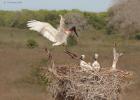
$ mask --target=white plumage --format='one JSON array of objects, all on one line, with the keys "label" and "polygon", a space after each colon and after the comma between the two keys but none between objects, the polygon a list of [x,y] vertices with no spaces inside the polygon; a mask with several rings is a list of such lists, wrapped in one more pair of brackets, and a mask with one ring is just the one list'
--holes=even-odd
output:
[{"label": "white plumage", "polygon": [[92,69],[91,65],[84,61],[85,55],[81,55],[80,64],[80,66],[83,71],[92,70]]},{"label": "white plumage", "polygon": [[41,22],[36,20],[28,21],[27,26],[27,28],[28,26],[30,30],[32,30],[36,31],[40,33],[46,38],[50,40],[52,43],[53,41],[53,46],[55,46],[60,45],[64,43],[65,44],[67,44],[67,39],[70,34],[72,30],[70,32],[69,30],[67,31],[64,29],[65,23],[64,21],[66,20],[63,18],[64,17],[60,15],[61,19],[60,20],[60,25],[58,29],[56,29],[50,24],[46,22]]},{"label": "white plumage", "polygon": [[96,52],[95,54],[95,58],[93,59],[95,59],[93,63],[92,64],[93,69],[95,69],[95,71],[100,71],[101,66],[100,65],[98,61],[97,60],[99,56]]}]

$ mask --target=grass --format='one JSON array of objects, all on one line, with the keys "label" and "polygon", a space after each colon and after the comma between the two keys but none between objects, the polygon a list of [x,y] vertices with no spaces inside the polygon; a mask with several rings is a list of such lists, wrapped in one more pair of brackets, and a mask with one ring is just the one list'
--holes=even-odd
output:
[{"label": "grass", "polygon": [[[40,35],[35,32],[29,31],[25,29],[23,30],[12,28],[0,27],[0,100],[46,100],[46,98],[48,98],[47,100],[51,100],[51,99],[48,93],[45,89],[44,85],[40,85],[37,81],[36,76],[32,74],[34,68],[39,67],[41,67],[38,65],[42,65],[45,64],[46,58],[46,54],[44,50],[46,47],[50,48],[51,44],[51,43]],[[126,89],[125,91],[124,98],[123,100],[140,100],[139,93],[140,95],[140,78],[137,76],[140,76],[140,41],[132,39],[130,40],[125,39],[121,36],[116,34],[114,35],[108,35],[98,31],[94,30],[93,30],[89,32],[84,32],[80,33],[80,37],[78,39],[78,44],[77,46],[69,47],[70,50],[78,54],[78,55],[85,54],[86,56],[86,60],[88,61],[92,61],[92,56],[94,52],[98,52],[100,55],[99,60],[101,64],[102,67],[107,67],[111,66],[113,56],[112,55],[112,48],[115,41],[119,44],[119,50],[124,52],[125,54],[121,59],[118,64],[118,68],[123,69],[134,71],[136,74],[136,83],[132,86]],[[61,46],[59,47],[54,48],[53,53],[54,58],[56,64],[71,64],[75,63],[78,64],[78,62],[71,59],[66,55],[63,52],[64,47]],[[38,47],[37,47],[33,49],[29,49],[26,45],[26,41],[30,39],[34,40],[38,43]],[[44,64],[39,64],[42,63]]]}]

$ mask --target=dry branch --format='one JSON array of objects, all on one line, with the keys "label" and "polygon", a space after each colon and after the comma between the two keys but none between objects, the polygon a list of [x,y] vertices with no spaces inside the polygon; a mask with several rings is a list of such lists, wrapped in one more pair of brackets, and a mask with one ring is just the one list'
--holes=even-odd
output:
[{"label": "dry branch", "polygon": [[118,60],[119,60],[119,57],[123,55],[123,53],[119,53],[117,52],[115,46],[113,49],[113,55],[114,57],[112,66],[112,70],[116,70],[118,68],[116,68]]}]

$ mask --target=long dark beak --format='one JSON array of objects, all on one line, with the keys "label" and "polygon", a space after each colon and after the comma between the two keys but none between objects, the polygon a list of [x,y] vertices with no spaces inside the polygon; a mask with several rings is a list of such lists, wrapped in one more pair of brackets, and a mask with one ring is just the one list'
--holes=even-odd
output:
[{"label": "long dark beak", "polygon": [[74,26],[69,29],[69,30],[75,33],[76,36],[79,37],[77,31],[76,32],[76,27]]}]

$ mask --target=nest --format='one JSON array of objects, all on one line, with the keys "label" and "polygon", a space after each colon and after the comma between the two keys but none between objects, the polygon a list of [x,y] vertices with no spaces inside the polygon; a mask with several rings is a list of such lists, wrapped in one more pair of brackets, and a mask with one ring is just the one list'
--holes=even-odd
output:
[{"label": "nest", "polygon": [[122,93],[122,89],[127,86],[130,85],[133,74],[132,72],[125,71],[119,70],[113,71],[106,69],[102,69],[98,72],[94,71],[82,71],[79,66],[76,66],[63,65],[59,66],[54,66],[48,70],[47,74],[43,74],[46,75],[48,78],[48,74],[51,75],[50,81],[51,79],[51,81],[48,87],[49,90],[52,94],[55,100],[120,100],[120,94]]}]

